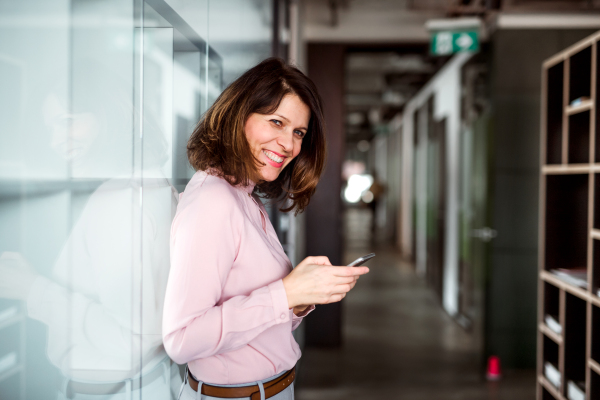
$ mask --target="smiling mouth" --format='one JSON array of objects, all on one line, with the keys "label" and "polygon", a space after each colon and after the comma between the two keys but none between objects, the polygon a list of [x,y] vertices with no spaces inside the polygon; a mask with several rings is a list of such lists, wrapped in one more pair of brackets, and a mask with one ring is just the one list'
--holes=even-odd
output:
[{"label": "smiling mouth", "polygon": [[284,160],[288,157],[281,156],[269,150],[263,150],[263,154],[267,157],[270,164],[275,167],[279,167],[283,164]]}]

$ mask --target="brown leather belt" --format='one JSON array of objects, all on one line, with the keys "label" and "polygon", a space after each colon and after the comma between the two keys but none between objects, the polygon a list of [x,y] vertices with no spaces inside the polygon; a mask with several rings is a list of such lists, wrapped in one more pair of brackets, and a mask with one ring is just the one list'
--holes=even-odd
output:
[{"label": "brown leather belt", "polygon": [[[240,398],[249,397],[253,400],[260,400],[260,390],[258,385],[254,385],[237,387],[224,387],[214,386],[204,383],[202,385],[201,394],[213,397],[222,398]],[[270,381],[263,383],[266,399],[274,396],[288,387],[295,380],[295,367],[282,375]],[[191,388],[197,392],[199,383],[188,370],[188,381]]]}]

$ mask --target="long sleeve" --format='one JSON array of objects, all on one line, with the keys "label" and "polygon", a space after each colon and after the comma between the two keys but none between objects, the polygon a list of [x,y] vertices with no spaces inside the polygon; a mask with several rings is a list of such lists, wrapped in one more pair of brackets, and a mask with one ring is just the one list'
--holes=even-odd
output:
[{"label": "long sleeve", "polygon": [[211,190],[197,195],[185,195],[173,223],[171,233],[171,269],[167,287],[163,325],[163,339],[166,351],[174,361],[181,364],[194,360],[233,351],[244,346],[270,327],[290,321],[293,313],[288,309],[286,293],[281,279],[256,288],[250,288],[246,293],[223,299],[223,289],[227,281],[232,285],[230,273],[238,257],[240,246],[243,241],[244,221],[243,211],[227,188],[215,186]]}]

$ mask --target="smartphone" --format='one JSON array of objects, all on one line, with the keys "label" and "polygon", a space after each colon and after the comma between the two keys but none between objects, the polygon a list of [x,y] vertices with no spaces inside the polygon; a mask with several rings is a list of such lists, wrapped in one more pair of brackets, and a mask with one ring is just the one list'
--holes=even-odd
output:
[{"label": "smartphone", "polygon": [[375,257],[375,253],[371,253],[364,256],[360,257],[348,265],[349,266],[355,267],[360,266],[366,262],[374,257]]}]

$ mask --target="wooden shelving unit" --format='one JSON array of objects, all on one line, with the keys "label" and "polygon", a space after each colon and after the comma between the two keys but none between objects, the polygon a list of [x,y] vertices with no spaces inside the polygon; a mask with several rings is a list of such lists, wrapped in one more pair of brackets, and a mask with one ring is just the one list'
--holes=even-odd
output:
[{"label": "wooden shelving unit", "polygon": [[600,82],[598,74],[600,31],[545,61],[542,70],[542,104],[541,137],[539,260],[538,361],[537,400],[570,399],[568,387],[570,381],[581,387],[587,400],[600,399],[600,263],[600,128],[596,128],[600,107],[595,106],[600,100],[597,96]]}]

